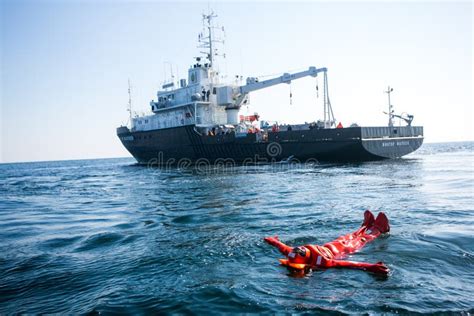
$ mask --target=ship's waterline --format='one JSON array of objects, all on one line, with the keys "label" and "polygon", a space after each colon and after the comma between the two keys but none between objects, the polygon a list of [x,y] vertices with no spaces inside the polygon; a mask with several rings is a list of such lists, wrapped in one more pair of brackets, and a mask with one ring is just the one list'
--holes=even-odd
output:
[{"label": "ship's waterline", "polygon": [[383,127],[375,128],[351,127],[353,128],[299,130],[268,133],[267,138],[261,138],[257,133],[249,133],[239,137],[234,133],[212,136],[203,135],[197,132],[194,125],[175,128],[149,131],[145,132],[133,132],[126,128],[120,127],[117,132],[119,137],[124,145],[140,164],[177,164],[181,161],[188,160],[192,163],[199,161],[207,161],[211,164],[223,159],[230,160],[236,164],[276,162],[290,158],[296,162],[321,161],[367,161],[401,157],[419,148],[423,142],[423,127],[397,127],[392,130],[403,137],[394,138],[380,137],[381,132],[390,132],[388,128]]}]

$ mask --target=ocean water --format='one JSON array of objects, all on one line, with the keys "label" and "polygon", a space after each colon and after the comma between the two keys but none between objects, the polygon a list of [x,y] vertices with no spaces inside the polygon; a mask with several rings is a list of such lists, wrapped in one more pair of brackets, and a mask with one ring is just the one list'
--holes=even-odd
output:
[{"label": "ocean water", "polygon": [[[432,313],[439,312],[474,313],[474,142],[463,143],[427,144],[404,159],[355,164],[271,165],[202,170],[188,169],[152,169],[135,165],[133,158],[8,164],[0,164],[0,314],[23,313],[190,313],[254,312],[279,313]],[[304,277],[293,277],[276,261],[283,256],[262,241],[265,236],[279,235],[281,240],[291,245],[310,243],[321,244],[358,228],[366,208],[376,211],[385,211],[391,222],[391,235],[376,240],[351,256],[350,260],[370,262],[384,261],[392,271],[386,279],[362,271],[335,269],[315,271]]]}]

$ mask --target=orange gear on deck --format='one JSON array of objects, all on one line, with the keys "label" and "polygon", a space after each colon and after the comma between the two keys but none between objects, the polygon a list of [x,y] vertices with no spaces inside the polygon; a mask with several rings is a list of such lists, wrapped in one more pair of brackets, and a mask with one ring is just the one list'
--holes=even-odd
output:
[{"label": "orange gear on deck", "polygon": [[381,262],[374,264],[341,260],[349,254],[361,249],[366,243],[373,240],[382,234],[388,233],[390,229],[388,219],[383,212],[379,213],[375,220],[373,215],[368,209],[364,214],[364,221],[359,229],[352,233],[342,236],[331,242],[327,243],[322,246],[309,244],[304,246],[294,247],[287,246],[278,239],[278,236],[264,238],[265,241],[271,245],[277,247],[279,251],[287,257],[287,259],[279,259],[280,263],[292,271],[301,272],[306,272],[311,269],[339,267],[359,269],[384,275],[388,274],[389,269]]}]

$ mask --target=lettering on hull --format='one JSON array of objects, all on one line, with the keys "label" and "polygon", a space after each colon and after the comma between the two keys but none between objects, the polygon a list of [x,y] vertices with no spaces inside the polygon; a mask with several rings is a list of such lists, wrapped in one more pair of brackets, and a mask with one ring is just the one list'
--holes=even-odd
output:
[{"label": "lettering on hull", "polygon": [[409,141],[393,141],[391,142],[384,142],[382,143],[382,147],[386,147],[403,146],[408,146],[410,145]]},{"label": "lettering on hull", "polygon": [[119,138],[123,141],[133,141],[134,139],[135,138],[131,135],[127,136],[123,136]]}]

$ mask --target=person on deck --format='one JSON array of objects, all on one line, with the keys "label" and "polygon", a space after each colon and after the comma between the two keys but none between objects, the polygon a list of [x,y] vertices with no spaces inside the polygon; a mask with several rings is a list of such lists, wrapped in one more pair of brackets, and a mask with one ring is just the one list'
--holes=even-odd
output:
[{"label": "person on deck", "polygon": [[312,269],[337,268],[348,268],[359,269],[379,274],[388,275],[389,269],[382,261],[374,264],[341,260],[350,254],[360,249],[368,242],[372,241],[382,234],[388,233],[390,228],[388,219],[384,213],[380,212],[375,220],[373,215],[368,209],[364,214],[364,220],[361,227],[355,232],[342,236],[331,242],[327,243],[322,246],[312,244],[296,247],[291,247],[281,242],[277,236],[264,238],[265,242],[277,248],[288,259],[280,259],[279,262],[293,272],[305,273]]}]

